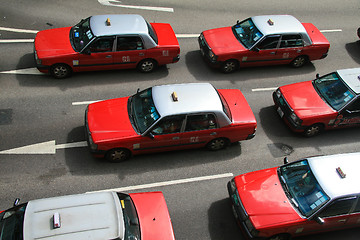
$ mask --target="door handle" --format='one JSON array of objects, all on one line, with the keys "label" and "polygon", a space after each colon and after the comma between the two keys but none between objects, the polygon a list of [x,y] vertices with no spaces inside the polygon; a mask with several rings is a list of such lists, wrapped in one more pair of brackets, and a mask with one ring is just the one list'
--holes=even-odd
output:
[{"label": "door handle", "polygon": [[171,139],[175,140],[179,140],[179,137],[174,137]]},{"label": "door handle", "polygon": [[209,134],[212,136],[217,135],[217,132],[213,132]]},{"label": "door handle", "polygon": [[342,223],[346,222],[346,219],[342,219],[337,221],[340,223]]},{"label": "door handle", "polygon": [[112,58],[112,55],[108,55],[104,58]]},{"label": "door handle", "polygon": [[144,56],[145,54],[141,52],[140,54],[139,52],[139,56]]},{"label": "door handle", "polygon": [[270,52],[270,55],[275,55],[277,53],[275,52]]}]

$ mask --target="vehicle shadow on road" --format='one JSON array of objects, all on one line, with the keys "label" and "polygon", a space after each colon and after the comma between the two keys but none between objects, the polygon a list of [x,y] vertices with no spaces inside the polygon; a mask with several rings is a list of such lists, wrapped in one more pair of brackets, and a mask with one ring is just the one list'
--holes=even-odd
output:
[{"label": "vehicle shadow on road", "polygon": [[[73,73],[73,75],[68,78],[62,79],[56,79],[48,74],[42,74],[38,75],[24,74],[17,74],[16,76],[20,86],[41,88],[52,87],[56,87],[63,91],[68,89],[79,88],[85,86],[95,86],[133,82],[145,82],[149,81],[149,85],[154,85],[154,81],[160,80],[167,77],[169,74],[169,67],[165,65],[159,67],[150,73],[141,73],[135,69],[110,70],[106,71],[85,72]],[[22,56],[17,65],[16,69],[36,68],[36,65],[34,61],[34,53],[30,53]]]},{"label": "vehicle shadow on road", "polygon": [[212,203],[208,211],[209,230],[211,239],[214,240],[224,240],[233,239],[244,240],[246,239],[241,232],[241,231],[232,212],[230,200],[228,198]]},{"label": "vehicle shadow on road", "polygon": [[[111,163],[102,158],[94,158],[87,147],[65,149],[65,160],[70,173],[74,175],[98,175],[117,174],[120,180],[130,175],[140,175],[143,173],[149,173],[158,171],[189,167],[200,167],[205,164],[229,161],[241,155],[241,143],[233,143],[225,149],[217,151],[210,151],[204,148],[166,152],[140,155],[134,156],[128,160],[120,163]],[[67,143],[78,142],[85,141],[85,129],[83,125],[79,127],[75,128],[68,134]]]},{"label": "vehicle shadow on road", "polygon": [[311,62],[300,68],[293,68],[287,65],[281,65],[267,66],[255,67],[241,68],[235,72],[228,74],[224,74],[218,69],[213,68],[208,65],[205,61],[201,55],[200,50],[196,51],[191,51],[187,52],[185,56],[185,60],[187,67],[189,71],[197,80],[202,81],[220,81],[227,80],[234,83],[240,81],[247,81],[253,79],[266,78],[275,78],[287,76],[299,76],[305,74],[311,73],[316,71],[315,66]]},{"label": "vehicle shadow on road", "polygon": [[348,53],[356,63],[360,64],[360,39],[359,41],[348,43],[345,45],[345,49],[346,49]]},{"label": "vehicle shadow on road", "polygon": [[263,130],[267,136],[272,142],[272,144],[268,144],[268,148],[274,157],[279,157],[288,156],[298,148],[313,147],[321,154],[329,154],[327,153],[322,153],[321,147],[334,146],[350,143],[348,144],[360,142],[360,128],[353,128],[325,131],[314,137],[308,138],[299,133],[293,132],[278,115],[274,106],[270,106],[261,109],[259,113],[260,123]]}]

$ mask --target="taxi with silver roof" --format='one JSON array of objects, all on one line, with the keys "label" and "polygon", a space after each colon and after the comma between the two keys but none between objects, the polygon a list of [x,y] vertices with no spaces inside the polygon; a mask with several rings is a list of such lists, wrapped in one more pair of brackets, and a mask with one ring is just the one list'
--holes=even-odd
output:
[{"label": "taxi with silver roof", "polygon": [[138,92],[133,96],[107,100],[89,104],[86,111],[85,118],[86,134],[91,152],[96,156],[103,157],[112,162],[124,161],[133,155],[192,148],[206,147],[211,150],[218,150],[224,148],[230,143],[253,138],[255,134],[257,125],[253,112],[240,90],[236,89],[215,89],[210,83],[194,83],[190,84],[179,84],[156,86]]},{"label": "taxi with silver roof", "polygon": [[38,32],[35,39],[35,57],[38,70],[44,73],[49,73],[56,78],[65,78],[71,75],[72,72],[135,68],[142,72],[151,72],[158,66],[178,62],[180,55],[180,49],[178,41],[170,24],[166,23],[149,23],[142,16],[133,14],[121,14],[117,15],[100,15],[92,16],[82,20],[73,27],[68,27],[45,30]]},{"label": "taxi with silver roof", "polygon": [[293,131],[303,133],[305,136],[310,137],[318,134],[324,130],[333,129],[338,129],[348,127],[355,127],[360,126],[360,68],[338,70],[323,76],[317,75],[315,80],[296,83],[279,87],[273,94],[273,98],[278,114]]},{"label": "taxi with silver roof", "polygon": [[0,212],[0,235],[2,240],[22,239],[27,240],[43,239],[47,240],[90,239],[96,240],[111,239],[131,240],[135,239],[140,240],[153,240],[158,239],[171,240],[175,239],[169,212],[163,194],[159,192],[133,193],[127,194],[115,192],[97,192],[91,193],[63,196],[43,199],[32,200],[26,203],[19,204],[19,199],[16,200],[13,207],[5,211]]},{"label": "taxi with silver roof", "polygon": [[322,33],[311,23],[302,23],[294,17],[289,15],[266,15],[251,17],[242,21],[238,21],[234,26],[225,27],[207,30],[202,32],[198,39],[201,52],[206,61],[212,66],[221,68],[224,73],[230,73],[241,67],[260,66],[264,65],[289,64],[294,67],[301,67],[309,61],[325,58],[327,56],[330,45],[328,41]]},{"label": "taxi with silver roof", "polygon": [[336,230],[360,226],[360,187],[358,183],[360,179],[359,171],[360,167],[360,153],[349,153],[345,154],[309,157],[288,164],[286,157],[283,166],[246,173],[235,177],[228,184],[228,190],[232,205],[233,212],[244,234],[251,238],[259,239],[264,238],[275,240],[283,240],[303,235]]}]

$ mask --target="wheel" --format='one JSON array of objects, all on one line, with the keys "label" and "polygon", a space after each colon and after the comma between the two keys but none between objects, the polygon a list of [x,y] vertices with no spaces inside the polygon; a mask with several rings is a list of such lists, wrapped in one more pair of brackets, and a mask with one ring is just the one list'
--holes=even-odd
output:
[{"label": "wheel", "polygon": [[238,69],[239,64],[238,63],[236,60],[228,60],[224,62],[221,67],[222,72],[227,73],[231,73]]},{"label": "wheel", "polygon": [[107,152],[106,156],[105,156],[108,161],[113,162],[121,162],[127,160],[130,156],[130,151],[126,149],[119,148],[117,149],[112,149]]},{"label": "wheel", "polygon": [[357,30],[357,34],[360,39],[360,26]]},{"label": "wheel", "polygon": [[156,68],[157,62],[156,64],[155,60],[151,59],[145,59],[141,61],[138,65],[138,67],[137,67],[140,72],[147,73],[151,72]]},{"label": "wheel", "polygon": [[301,67],[307,63],[308,59],[306,56],[299,56],[295,58],[290,64],[292,67],[297,68]]},{"label": "wheel", "polygon": [[292,237],[288,234],[282,233],[284,234],[281,234],[275,235],[267,239],[272,240],[290,240],[291,238]]},{"label": "wheel", "polygon": [[55,64],[50,68],[50,72],[52,76],[58,79],[62,79],[70,76],[72,72],[71,68],[68,65],[64,64]]},{"label": "wheel", "polygon": [[314,124],[309,127],[305,129],[304,134],[307,137],[311,137],[317,135],[321,132],[322,132],[324,127],[322,126],[324,125],[318,124]]},{"label": "wheel", "polygon": [[222,149],[226,147],[228,143],[228,140],[224,138],[217,138],[212,140],[207,144],[206,148],[207,147],[210,150],[214,151]]}]

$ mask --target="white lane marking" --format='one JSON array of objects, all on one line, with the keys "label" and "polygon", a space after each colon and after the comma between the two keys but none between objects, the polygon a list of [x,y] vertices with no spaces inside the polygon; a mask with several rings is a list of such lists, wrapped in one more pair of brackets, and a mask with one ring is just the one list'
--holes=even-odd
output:
[{"label": "white lane marking", "polygon": [[222,178],[232,177],[234,173],[226,173],[224,174],[213,175],[207,176],[197,177],[184,179],[174,180],[162,182],[146,184],[141,185],[131,186],[119,188],[110,189],[95,191],[88,192],[86,193],[99,192],[113,191],[117,192],[130,191],[141,189],[144,189],[151,188],[167,186],[171,185],[187,183],[211,180]]},{"label": "white lane marking", "polygon": [[148,10],[157,11],[170,12],[174,12],[174,10],[173,8],[161,7],[143,6],[139,6],[127,5],[120,4],[121,2],[122,1],[114,0],[98,0],[99,3],[106,6],[111,6],[115,7],[128,8],[135,9]]},{"label": "white lane marking", "polygon": [[21,69],[5,71],[0,71],[0,73],[5,74],[16,74],[33,75],[44,75],[44,73],[39,72],[37,68],[29,68],[25,69]]},{"label": "white lane marking", "polygon": [[336,32],[340,32],[343,30],[341,29],[335,29],[331,30],[321,30],[319,31],[323,33]]},{"label": "white lane marking", "polygon": [[56,149],[74,148],[77,147],[86,147],[88,142],[84,141],[80,142],[68,143],[56,145],[56,141],[55,140],[51,140],[51,141],[44,142],[25,146],[11,149],[2,151],[0,151],[0,154],[16,154],[14,155],[23,154],[56,154]]},{"label": "white lane marking", "polygon": [[177,38],[195,38],[199,37],[200,34],[175,34]]},{"label": "white lane marking", "polygon": [[14,28],[0,27],[0,31],[8,31],[12,32],[25,33],[31,33],[35,34],[39,31],[38,30],[34,30],[18,29]]},{"label": "white lane marking", "polygon": [[277,87],[273,87],[269,88],[260,88],[252,89],[253,92],[264,91],[273,91],[277,89]]},{"label": "white lane marking", "polygon": [[73,106],[82,105],[86,105],[97,102],[102,101],[104,100],[95,100],[93,101],[89,101],[75,102],[72,103]]},{"label": "white lane marking", "polygon": [[2,39],[1,38],[0,43],[33,43],[34,41],[34,39]]}]

